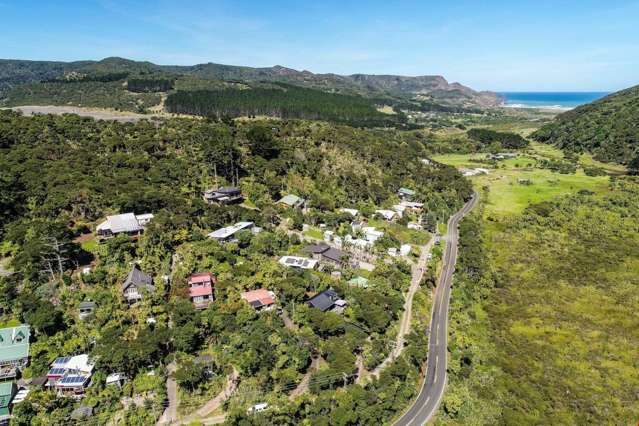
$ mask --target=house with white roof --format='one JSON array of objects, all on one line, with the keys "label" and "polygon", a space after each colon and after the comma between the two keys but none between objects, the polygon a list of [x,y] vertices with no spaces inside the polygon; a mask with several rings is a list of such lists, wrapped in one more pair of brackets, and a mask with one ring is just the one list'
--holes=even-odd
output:
[{"label": "house with white roof", "polygon": [[154,215],[150,213],[140,215],[136,215],[133,213],[126,213],[117,215],[107,216],[107,219],[96,227],[96,232],[99,237],[104,238],[109,238],[119,234],[125,234],[134,236],[139,235],[143,232],[146,225],[153,219]]},{"label": "house with white roof", "polygon": [[380,209],[375,211],[376,214],[382,217],[387,221],[391,221],[396,217],[397,213],[396,211],[383,209]]},{"label": "house with white roof", "polygon": [[85,354],[73,356],[57,358],[51,365],[47,375],[48,382],[47,386],[54,388],[59,394],[78,398],[82,397],[86,389],[90,384],[94,366],[89,360],[89,356]]},{"label": "house with white roof", "polygon": [[254,222],[238,222],[236,224],[219,229],[208,234],[208,237],[216,240],[220,242],[226,242],[233,241],[236,233],[243,230],[251,230],[255,233],[259,232],[259,228],[254,227]]},{"label": "house with white roof", "polygon": [[290,267],[302,269],[315,269],[319,262],[318,260],[295,256],[284,256],[279,259],[279,263],[287,267]]},{"label": "house with white roof", "polygon": [[349,213],[351,216],[356,217],[359,215],[359,211],[357,209],[349,208],[343,208],[339,209],[340,212]]}]

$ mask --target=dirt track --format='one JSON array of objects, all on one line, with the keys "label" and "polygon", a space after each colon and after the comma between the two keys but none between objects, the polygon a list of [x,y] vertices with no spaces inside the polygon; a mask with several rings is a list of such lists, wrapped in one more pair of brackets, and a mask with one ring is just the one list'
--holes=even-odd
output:
[{"label": "dirt track", "polygon": [[136,122],[142,119],[153,119],[158,117],[151,115],[145,115],[129,112],[112,111],[95,109],[69,106],[17,106],[9,109],[21,111],[25,115],[29,116],[39,114],[75,114],[86,117],[91,117],[97,120],[112,120],[122,122]]}]

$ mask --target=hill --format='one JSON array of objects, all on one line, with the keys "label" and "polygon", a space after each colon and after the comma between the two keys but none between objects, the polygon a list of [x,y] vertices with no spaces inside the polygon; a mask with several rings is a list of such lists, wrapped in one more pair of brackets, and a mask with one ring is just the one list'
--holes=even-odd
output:
[{"label": "hill", "polygon": [[575,109],[559,115],[554,121],[544,126],[534,133],[532,137],[539,141],[552,144],[565,150],[577,152],[587,151],[593,153],[596,158],[606,161],[614,161],[626,164],[639,155],[639,85],[634,87],[615,93],[592,103],[581,106]]},{"label": "hill", "polygon": [[63,78],[74,73],[83,73],[128,72],[132,74],[170,74],[207,80],[239,81],[248,82],[279,82],[325,91],[370,97],[410,99],[433,102],[438,104],[462,107],[489,107],[501,104],[501,98],[493,92],[478,92],[458,83],[448,83],[442,76],[417,76],[377,75],[357,74],[344,76],[335,74],[316,74],[309,71],[300,71],[280,66],[257,68],[210,63],[187,66],[158,65],[148,62],[139,62],[121,58],[107,58],[100,61],[58,62],[9,60],[0,60],[0,98],[6,96],[14,87],[24,84]]}]

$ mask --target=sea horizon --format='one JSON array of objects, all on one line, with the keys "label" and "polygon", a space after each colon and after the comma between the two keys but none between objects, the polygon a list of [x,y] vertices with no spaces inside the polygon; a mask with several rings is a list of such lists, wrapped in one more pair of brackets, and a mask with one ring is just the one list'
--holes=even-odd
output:
[{"label": "sea horizon", "polygon": [[566,110],[572,109],[581,105],[589,103],[608,95],[611,92],[574,92],[576,91],[563,92],[539,91],[541,92],[529,91],[510,91],[506,92],[496,92],[504,98],[503,106],[514,108],[536,108]]}]

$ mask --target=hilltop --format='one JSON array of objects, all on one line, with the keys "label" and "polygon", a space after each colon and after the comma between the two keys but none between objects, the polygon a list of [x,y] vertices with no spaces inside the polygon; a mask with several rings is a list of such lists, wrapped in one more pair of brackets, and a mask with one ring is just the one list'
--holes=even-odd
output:
[{"label": "hilltop", "polygon": [[83,75],[114,73],[124,73],[132,75],[171,75],[175,77],[187,77],[209,81],[240,82],[271,82],[284,83],[334,93],[363,96],[370,98],[392,98],[398,100],[412,100],[440,105],[470,108],[498,106],[501,102],[500,96],[492,92],[479,92],[458,83],[449,83],[443,76],[414,76],[352,74],[354,75],[316,74],[306,70],[300,71],[278,65],[271,67],[258,68],[210,63],[187,66],[159,65],[148,62],[140,62],[121,58],[113,57],[97,61],[57,62],[16,60],[0,60],[0,98],[9,95],[12,89],[24,84],[45,82]]},{"label": "hilltop", "polygon": [[559,115],[554,121],[544,126],[534,133],[532,137],[539,141],[552,144],[564,150],[579,152],[592,152],[596,158],[606,161],[614,161],[626,164],[639,155],[639,90],[639,86],[634,86]]}]

